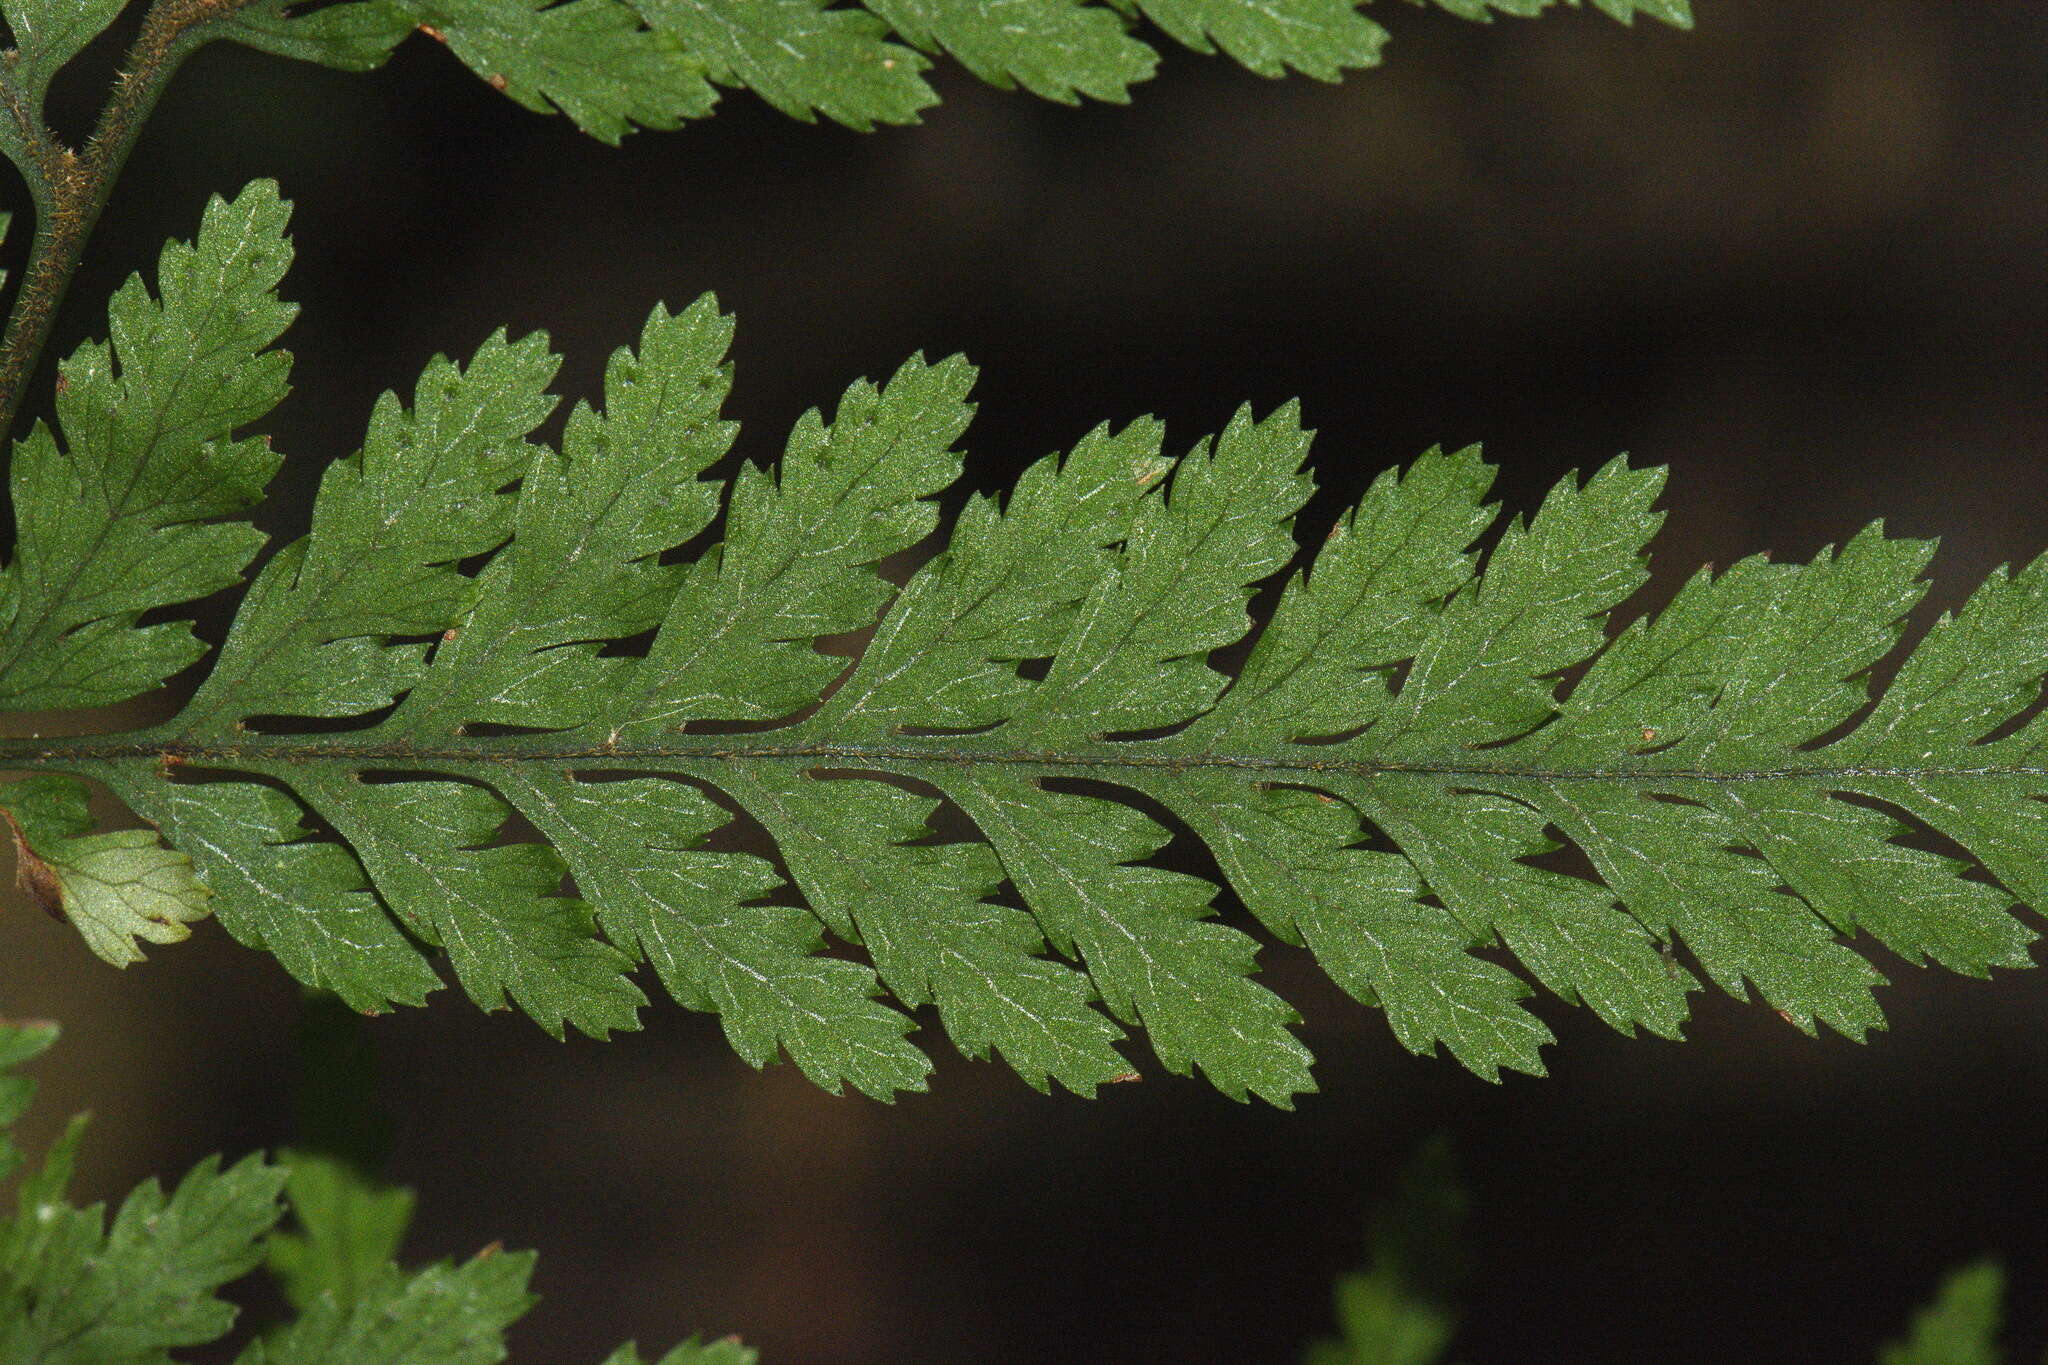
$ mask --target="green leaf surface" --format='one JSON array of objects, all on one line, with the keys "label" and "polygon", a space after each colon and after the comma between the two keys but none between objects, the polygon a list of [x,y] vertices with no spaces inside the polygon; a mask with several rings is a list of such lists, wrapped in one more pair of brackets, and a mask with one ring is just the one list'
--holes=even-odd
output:
[{"label": "green leaf surface", "polygon": [[1220,50],[1260,76],[1281,77],[1291,69],[1324,81],[1338,80],[1344,70],[1377,65],[1388,34],[1381,26],[1358,13],[1356,0],[1131,0],[1146,16],[1179,43],[1201,52]]},{"label": "green leaf surface", "polygon": [[89,833],[94,827],[89,788],[75,779],[49,774],[36,774],[0,785],[0,813],[4,813],[15,839],[17,855]]},{"label": "green leaf surface", "polygon": [[[757,1365],[759,1354],[731,1337],[708,1342],[696,1339],[680,1344],[661,1357],[654,1365]],[[627,1344],[608,1357],[603,1365],[646,1365],[646,1360],[633,1345]]]},{"label": "green leaf surface", "polygon": [[217,919],[242,944],[271,954],[308,987],[332,990],[356,1010],[378,1014],[397,1004],[419,1005],[443,983],[420,944],[405,933],[377,897],[357,858],[344,846],[314,838],[303,806],[285,791],[251,782],[165,782],[153,762],[111,764],[100,774],[136,813],[159,827],[178,831],[178,846],[191,857],[199,879],[215,893],[211,905]]},{"label": "green leaf surface", "polygon": [[58,1034],[56,1026],[47,1022],[0,1020],[0,1181],[6,1181],[24,1162],[23,1154],[6,1130],[26,1112],[35,1095],[36,1083],[30,1078],[8,1074],[12,1069],[36,1058],[54,1043]]},{"label": "green leaf surface", "polygon": [[843,940],[865,944],[882,982],[907,1006],[935,1003],[955,1044],[968,1056],[985,1057],[994,1048],[1027,1082],[1044,1091],[1050,1078],[1083,1095],[1130,1073],[1129,1064],[1114,1047],[1122,1032],[1090,1006],[1095,990],[1084,974],[1044,957],[1044,932],[1032,916],[994,900],[1004,869],[991,849],[978,843],[927,843],[935,802],[877,781],[819,782],[795,768],[759,775],[735,764],[718,774],[723,784],[773,836],[810,905]]},{"label": "green leaf surface", "polygon": [[4,81],[18,91],[30,116],[40,119],[43,102],[52,78],[114,20],[128,0],[0,0],[0,17],[5,19],[13,42],[5,61]]},{"label": "green leaf surface", "polygon": [[366,71],[381,66],[398,44],[415,31],[418,23],[399,0],[361,0],[315,8],[300,0],[257,0],[224,19],[219,35],[270,53],[348,71]]},{"label": "green leaf surface", "polygon": [[506,1357],[502,1334],[537,1301],[527,1290],[535,1258],[531,1252],[485,1252],[461,1264],[439,1263],[409,1274],[387,1264],[350,1298],[324,1294],[282,1332],[253,1344],[238,1357],[238,1365],[493,1365]]},{"label": "green leaf surface", "polygon": [[635,128],[674,129],[685,119],[706,115],[716,99],[702,67],[664,34],[648,31],[633,8],[617,0],[389,0],[489,84],[525,107],[543,113],[559,110],[585,132],[614,145]]},{"label": "green leaf surface", "polygon": [[600,1039],[613,1029],[633,1029],[644,997],[623,975],[628,958],[595,938],[589,905],[559,892],[566,864],[543,843],[498,843],[495,837],[513,812],[482,786],[450,782],[412,782],[366,785],[351,773],[294,774],[297,789],[352,845],[371,879],[416,935],[442,948],[473,1002],[488,1011],[505,1007],[508,998],[558,1038],[566,1023]]},{"label": "green leaf surface", "polygon": [[396,1258],[412,1218],[415,1201],[413,1192],[371,1177],[349,1159],[318,1152],[284,1150],[278,1156],[287,1173],[285,1193],[296,1229],[272,1231],[265,1245],[265,1263],[278,1280],[288,1302],[302,1313],[312,1313],[324,1298],[344,1305],[376,1296],[388,1267]]},{"label": "green leaf surface", "polygon": [[1943,1281],[1933,1302],[1916,1314],[1907,1338],[1884,1346],[1879,1355],[1879,1365],[1999,1365],[2005,1358],[1996,1344],[2003,1311],[2005,1276],[1999,1264],[1986,1260],[1950,1273]]},{"label": "green leaf surface", "polygon": [[137,939],[159,944],[175,943],[190,936],[189,925],[207,916],[211,894],[197,879],[186,855],[163,845],[152,830],[125,830],[68,840],[52,849],[47,860],[61,889],[63,912],[96,954],[119,967],[142,959]]},{"label": "green leaf surface", "polygon": [[[565,112],[587,132],[614,143],[635,126],[665,129],[712,111],[716,85],[750,89],[776,108],[806,121],[820,114],[857,129],[914,122],[938,97],[925,80],[926,56],[950,56],[983,81],[1072,105],[1084,98],[1120,102],[1155,72],[1160,56],[1135,23],[1141,16],[1170,38],[1201,53],[1220,52],[1263,76],[1278,77],[1296,70],[1326,81],[1379,62],[1387,31],[1357,11],[1361,0],[872,0],[834,5],[831,0],[354,0],[320,7],[309,0],[257,0],[208,31],[270,52],[351,71],[375,68],[415,29],[443,42],[478,75],[531,110]],[[1499,14],[1530,18],[1561,3],[1577,7],[1589,0],[1410,0],[1483,22]],[[1640,13],[1684,29],[1692,26],[1689,0],[1590,0],[1593,7],[1626,24]]]},{"label": "green leaf surface", "polygon": [[73,779],[40,774],[0,787],[0,808],[14,833],[18,882],[51,913],[69,921],[96,955],[118,967],[142,960],[138,939],[163,945],[189,938],[191,924],[208,916],[212,894],[196,877],[190,858],[163,844],[152,830],[136,829],[92,834],[85,787]]},{"label": "green leaf surface", "polygon": [[1636,15],[1644,15],[1681,29],[1691,29],[1694,23],[1690,0],[1588,0],[1596,9],[1625,24],[1631,23]]},{"label": "green leaf surface", "polygon": [[1536,17],[1559,0],[1410,0],[1412,4],[1423,5],[1431,4],[1458,17],[1478,22],[1491,22],[1496,15],[1515,17]]},{"label": "green leaf surface", "polygon": [[1199,878],[1140,864],[1166,843],[1168,831],[1135,810],[1082,797],[1046,791],[1026,774],[976,774],[948,788],[985,833],[1055,948],[1084,961],[1112,1016],[1146,1028],[1154,1051],[1169,1070],[1185,1074],[1198,1064],[1218,1087],[1239,1100],[1249,1091],[1285,1108],[1292,1094],[1314,1089],[1308,1075],[1309,1056],[1287,1029],[1297,1018],[1285,1002],[1249,979],[1257,944],[1241,931],[1210,922],[1212,886]]},{"label": "green leaf surface", "polygon": [[[717,85],[749,89],[780,110],[806,120],[822,115],[857,129],[914,122],[938,97],[926,81],[927,56],[949,55],[982,80],[1072,105],[1084,98],[1121,102],[1157,69],[1159,55],[1134,24],[1141,16],[1177,42],[1203,53],[1221,52],[1261,75],[1277,77],[1296,70],[1326,81],[1379,62],[1388,32],[1358,11],[1359,0],[864,0],[859,4],[814,0],[357,0],[322,6],[307,0],[260,0],[215,22],[207,37],[224,36],[276,54],[347,70],[374,69],[415,29],[444,43],[485,81],[532,110],[564,112],[587,132],[614,144],[634,127],[665,128],[712,112]],[[1559,3],[1577,6],[1588,0],[1415,0],[1482,22],[1498,14],[1532,17]],[[1642,13],[1683,29],[1692,26],[1689,0],[1589,0],[1594,7],[1627,24]]]},{"label": "green leaf surface", "polygon": [[61,1202],[61,1186],[71,1158],[68,1144],[55,1153],[43,1179],[25,1184],[16,1216],[0,1225],[0,1359],[51,1365],[160,1365],[167,1349],[211,1342],[230,1328],[236,1311],[213,1292],[251,1269],[260,1259],[260,1240],[279,1216],[284,1172],[252,1156],[223,1170],[213,1157],[198,1164],[168,1196],[153,1179],[129,1194],[109,1226],[100,1207],[78,1209]]},{"label": "green leaf surface", "polygon": [[657,308],[643,330],[639,349],[618,351],[607,370],[605,413],[580,403],[568,421],[561,455],[542,447],[524,475],[525,490],[513,515],[512,542],[474,581],[475,608],[448,639],[381,731],[416,736],[422,743],[453,735],[470,723],[563,728],[592,720],[599,700],[618,683],[626,661],[602,656],[601,645],[660,626],[682,579],[681,567],[660,562],[662,552],[701,533],[719,513],[721,485],[700,476],[728,451],[738,427],[719,416],[731,379],[725,360],[732,322],[706,300],[676,316]]},{"label": "green leaf surface", "polygon": [[1150,78],[1157,64],[1156,52],[1126,31],[1126,24],[1114,10],[1077,0],[866,0],[866,7],[889,24],[903,40],[929,52],[946,51],[981,79],[1005,88],[1019,86],[1044,98],[1071,104],[1084,97],[1125,103],[1131,85]]},{"label": "green leaf surface", "polygon": [[[1577,8],[1588,0],[1410,0],[1416,4],[1432,4],[1458,17],[1488,23],[1496,14],[1514,17],[1535,17],[1560,2]],[[1690,29],[1694,23],[1689,0],[1589,0],[1593,7],[1624,24],[1630,24],[1639,13],[1681,29]]]},{"label": "green leaf surface", "polygon": [[260,497],[279,462],[265,439],[234,434],[268,415],[286,393],[289,356],[270,347],[297,313],[274,293],[292,254],[284,233],[289,210],[270,181],[258,181],[231,202],[216,198],[209,204],[196,243],[167,245],[159,259],[156,296],[137,275],[120,288],[109,306],[111,342],[84,344],[60,366],[56,409],[60,434],[41,422],[15,447],[11,475],[18,530],[14,557],[0,576],[0,712],[101,705],[134,697],[202,656],[203,647],[179,620],[138,627],[142,613],[204,596],[236,582],[264,540],[240,515]]},{"label": "green leaf surface", "polygon": [[956,356],[933,366],[914,358],[881,387],[861,382],[849,388],[831,424],[815,409],[799,420],[778,473],[745,466],[732,484],[725,544],[697,559],[682,578],[641,667],[623,672],[596,719],[608,743],[663,733],[691,721],[769,719],[789,715],[817,699],[840,665],[811,646],[816,638],[868,626],[891,592],[871,566],[886,556],[909,549],[936,527],[940,516],[930,499],[958,477],[961,455],[951,447],[973,414],[965,398],[975,372]]},{"label": "green leaf surface", "polygon": [[900,1089],[922,1089],[929,1064],[905,1039],[911,1021],[873,997],[881,992],[871,968],[821,954],[821,925],[802,907],[765,903],[779,881],[771,864],[751,855],[703,849],[707,836],[728,821],[725,812],[694,787],[658,777],[603,783],[560,778],[550,784],[515,776],[503,780],[505,792],[559,849],[580,886],[588,888],[607,938],[650,963],[669,994],[687,1007],[718,1012],[734,1049],[755,1066],[766,1065],[782,1048],[814,1080],[836,1091],[843,1080],[881,1097]]},{"label": "green leaf surface", "polygon": [[[32,1365],[171,1365],[170,1350],[216,1342],[233,1328],[237,1310],[216,1292],[266,1260],[297,1317],[256,1337],[236,1358],[239,1365],[491,1365],[505,1358],[505,1331],[537,1301],[528,1289],[535,1257],[491,1246],[468,1260],[403,1271],[394,1260],[412,1215],[413,1196],[366,1173],[355,1159],[321,1151],[286,1151],[274,1166],[253,1155],[223,1170],[217,1157],[204,1160],[167,1196],[154,1179],[135,1188],[109,1222],[103,1207],[76,1208],[66,1197],[85,1124],[79,1115],[15,1192],[13,1215],[0,1217],[0,1361]],[[305,1115],[315,1139],[347,1145],[374,1135],[362,1057],[334,1027],[332,996],[309,1016],[311,1060],[327,1068],[317,1079],[322,1101]],[[22,1159],[6,1133],[33,1095],[33,1082],[6,1073],[41,1054],[57,1037],[53,1024],[0,1020],[0,1181],[14,1173]],[[663,1357],[660,1365],[753,1365],[756,1355],[729,1338],[707,1344],[694,1338]],[[45,792],[60,821],[78,818],[66,796]],[[293,1226],[279,1229],[280,1194],[289,1202]],[[609,1360],[638,1363],[642,1357],[626,1345]]]},{"label": "green leaf surface", "polygon": [[808,121],[818,113],[863,131],[878,123],[897,124],[915,122],[918,112],[938,100],[920,74],[929,64],[914,50],[886,41],[886,26],[866,12],[832,6],[828,0],[632,0],[654,32],[673,39],[716,82],[749,88],[783,112]]},{"label": "green leaf surface", "polygon": [[425,666],[426,644],[385,642],[392,636],[431,636],[456,627],[475,603],[475,582],[456,570],[456,561],[494,548],[513,530],[514,499],[502,490],[525,473],[540,449],[525,439],[556,406],[545,390],[557,366],[539,335],[512,342],[501,333],[487,341],[466,368],[439,357],[428,366],[409,409],[390,393],[379,402],[361,451],[329,468],[316,503],[312,534],[284,547],[256,576],[213,669],[190,705],[166,733],[189,739],[237,734],[243,720],[268,715],[352,717],[388,705],[417,681]]},{"label": "green leaf surface", "polygon": [[1463,1276],[1462,1232],[1468,1200],[1456,1177],[1446,1144],[1439,1140],[1424,1147],[1400,1173],[1393,1199],[1374,1216],[1369,1232],[1370,1257],[1365,1269],[1338,1278],[1334,1294],[1339,1336],[1311,1344],[1303,1365],[1434,1365],[1443,1358],[1457,1324],[1448,1302]]}]

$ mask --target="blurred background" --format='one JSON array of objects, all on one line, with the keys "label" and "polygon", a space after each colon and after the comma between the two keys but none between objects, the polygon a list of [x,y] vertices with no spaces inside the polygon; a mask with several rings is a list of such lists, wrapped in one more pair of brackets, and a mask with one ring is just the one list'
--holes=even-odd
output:
[{"label": "blurred background", "polygon": [[[1571,13],[1481,27],[1387,3],[1388,63],[1337,85],[1267,81],[1177,50],[1131,107],[1057,108],[938,69],[944,101],[919,127],[863,135],[791,121],[736,93],[709,122],[608,148],[511,105],[418,39],[378,74],[345,77],[218,46],[187,68],[142,143],[71,298],[56,349],[104,332],[103,299],[172,232],[188,236],[206,196],[269,175],[296,201],[296,391],[273,427],[289,465],[266,529],[296,535],[319,470],[354,448],[373,398],[503,325],[553,334],[568,396],[596,397],[603,361],[650,309],[713,290],[738,318],[736,411],[745,455],[767,461],[798,413],[919,349],[983,364],[968,482],[989,490],[1099,421],[1159,413],[1182,448],[1244,403],[1303,399],[1324,486],[1308,536],[1380,470],[1434,443],[1486,442],[1511,508],[1620,451],[1673,470],[1652,601],[1705,561],[1810,554],[1873,520],[1943,541],[1924,619],[2048,537],[2048,6],[2031,0],[1699,0],[1695,34]],[[714,1019],[657,1004],[639,1035],[563,1043],[443,992],[429,1010],[368,1021],[397,1129],[392,1174],[422,1191],[415,1255],[467,1254],[493,1239],[541,1249],[540,1306],[513,1338],[525,1361],[596,1361],[615,1341],[738,1331],[774,1365],[1290,1362],[1329,1322],[1329,1279],[1359,1259],[1364,1217],[1423,1138],[1447,1133],[1473,1189],[1474,1268],[1456,1358],[1473,1362],[1867,1361],[1948,1266],[1989,1251],[2012,1268],[2014,1343],[2048,1342],[2048,976],[2008,973],[1989,983],[1923,972],[1871,947],[1892,1026],[1865,1045],[1802,1037],[1765,1009],[1700,995],[1687,1044],[1625,1039],[1549,1000],[1552,1077],[1484,1084],[1449,1062],[1414,1058],[1293,950],[1268,946],[1265,981],[1299,1007],[1322,1087],[1290,1114],[1234,1103],[1135,1052],[1146,1078],[1090,1101],[1036,1095],[1000,1067],[962,1063],[932,1029],[933,1091],[888,1105],[818,1092],[787,1066],[756,1075],[725,1048]],[[203,1156],[289,1140],[294,985],[214,927],[117,973],[13,894],[0,914],[0,1006],[66,1024],[26,1137],[40,1142],[76,1107],[98,1111],[80,1186],[96,1199]],[[98,50],[60,92],[87,114],[114,56]]]}]

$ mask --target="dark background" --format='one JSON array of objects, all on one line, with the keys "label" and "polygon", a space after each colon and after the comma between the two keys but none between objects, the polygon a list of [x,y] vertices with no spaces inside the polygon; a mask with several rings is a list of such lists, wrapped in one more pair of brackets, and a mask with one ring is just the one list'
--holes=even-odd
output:
[{"label": "dark background", "polygon": [[[710,122],[608,148],[506,103],[422,40],[377,74],[354,78],[215,47],[190,65],[142,143],[60,327],[60,349],[104,328],[101,300],[170,231],[187,236],[207,194],[273,175],[296,202],[297,392],[274,425],[289,484],[268,525],[296,534],[318,469],[353,448],[374,395],[501,326],[549,329],[565,353],[564,392],[593,398],[605,354],[633,337],[650,304],[715,290],[740,320],[736,401],[746,454],[767,460],[798,413],[915,351],[964,351],[985,367],[969,480],[988,489],[1101,420],[1159,412],[1183,447],[1244,402],[1301,397],[1319,439],[1320,520],[1380,469],[1436,442],[1487,441],[1511,507],[1621,449],[1673,470],[1654,598],[1707,559],[1808,554],[1882,515],[1900,533],[1943,536],[1929,611],[2048,541],[2048,4],[1923,0],[1700,0],[1696,34],[1576,13],[1482,27],[1388,4],[1389,63],[1337,86],[1265,80],[1177,51],[1131,107],[1057,108],[938,71],[945,102],[918,127],[865,136],[793,122],[736,93]],[[1266,981],[1300,1007],[1323,1089],[1286,1115],[1159,1072],[1089,1102],[1036,1096],[1004,1070],[941,1054],[932,1092],[887,1105],[819,1093],[787,1066],[757,1076],[724,1048],[714,1019],[658,1004],[641,1035],[564,1044],[442,992],[432,1009],[370,1022],[396,1124],[395,1175],[422,1190],[416,1255],[466,1254],[492,1239],[542,1249],[542,1304],[514,1338],[526,1361],[593,1361],[624,1335],[658,1346],[695,1330],[742,1332],[774,1365],[900,1362],[1287,1362],[1328,1323],[1328,1281],[1359,1258],[1363,1217],[1422,1138],[1449,1133],[1473,1187],[1475,1272],[1457,1358],[1473,1362],[1865,1361],[1952,1265],[1989,1250],[2014,1272],[2013,1342],[2048,1342],[2048,983],[2027,973],[1979,983],[1880,960],[1892,1027],[1865,1046],[1800,1037],[1765,1009],[1702,995],[1688,1044],[1625,1040],[1550,1000],[1552,1077],[1485,1085],[1448,1062],[1413,1058],[1294,951],[1269,947]],[[99,1111],[81,1187],[106,1198],[146,1173],[289,1138],[293,985],[213,926],[122,974],[97,964],[72,933],[13,901],[0,916],[4,1008],[65,1022],[30,1140],[77,1107]]]}]

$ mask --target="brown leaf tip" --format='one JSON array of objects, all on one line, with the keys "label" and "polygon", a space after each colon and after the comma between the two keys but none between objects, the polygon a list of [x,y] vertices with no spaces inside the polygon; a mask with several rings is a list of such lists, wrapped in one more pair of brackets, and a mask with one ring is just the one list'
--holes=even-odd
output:
[{"label": "brown leaf tip", "polygon": [[12,836],[17,864],[16,885],[54,919],[65,923],[63,887],[53,868],[29,847],[21,828],[12,811],[0,806],[0,819],[4,819]]}]

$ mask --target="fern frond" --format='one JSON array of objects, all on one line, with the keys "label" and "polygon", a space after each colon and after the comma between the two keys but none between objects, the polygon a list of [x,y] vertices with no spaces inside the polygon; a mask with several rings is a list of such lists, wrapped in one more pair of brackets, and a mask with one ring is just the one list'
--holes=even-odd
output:
[{"label": "fern frond", "polygon": [[1338,1278],[1333,1293],[1339,1336],[1313,1342],[1304,1354],[1304,1365],[1435,1365],[1444,1358],[1457,1325],[1451,1302],[1464,1272],[1468,1196],[1457,1177],[1447,1142],[1440,1138],[1423,1146],[1400,1173],[1391,1199],[1374,1214],[1370,1224],[1368,1265]]},{"label": "fern frond", "polygon": [[[413,1196],[366,1173],[347,1158],[289,1151],[277,1165],[251,1155],[223,1169],[218,1157],[202,1160],[167,1196],[153,1178],[131,1192],[109,1223],[103,1207],[74,1207],[66,1197],[84,1124],[81,1116],[50,1149],[40,1169],[20,1183],[12,1215],[0,1214],[0,1359],[55,1365],[170,1365],[169,1349],[219,1342],[238,1315],[216,1292],[267,1259],[297,1317],[256,1338],[235,1357],[239,1365],[488,1365],[505,1359],[504,1332],[536,1302],[527,1289],[536,1257],[491,1246],[472,1257],[405,1271],[393,1260],[410,1222]],[[0,1181],[21,1164],[5,1133],[33,1093],[29,1080],[5,1073],[45,1051],[57,1036],[53,1025],[0,1020]],[[755,1354],[730,1338],[707,1344],[693,1338],[663,1357],[659,1365],[753,1365]],[[608,1365],[644,1365],[629,1344],[608,1357]],[[288,1205],[295,1227],[276,1228]]]},{"label": "fern frond", "polygon": [[283,1331],[255,1342],[237,1358],[237,1365],[344,1365],[344,1361],[380,1365],[466,1365],[504,1360],[503,1334],[537,1299],[527,1291],[535,1257],[528,1251],[475,1256],[463,1262],[441,1262],[407,1274],[389,1265],[351,1298],[320,1297]]},{"label": "fern frond", "polygon": [[296,1228],[275,1230],[265,1240],[265,1261],[288,1302],[301,1313],[313,1312],[322,1302],[341,1303],[379,1297],[389,1264],[396,1258],[414,1214],[414,1193],[366,1175],[352,1160],[322,1152],[286,1150],[278,1155],[287,1172],[284,1192],[293,1211]]},{"label": "fern frond", "polygon": [[1933,1301],[1915,1315],[1911,1331],[1904,1340],[1887,1344],[1879,1353],[1879,1365],[1997,1365],[2006,1358],[1997,1345],[2003,1311],[2005,1273],[1998,1263],[1986,1260],[1955,1270],[1945,1277]]},{"label": "fern frond", "polygon": [[[167,1359],[166,1349],[212,1341],[230,1329],[236,1310],[215,1295],[219,1287],[251,1270],[261,1257],[259,1240],[278,1218],[283,1173],[252,1156],[223,1169],[216,1157],[203,1160],[167,1195],[153,1178],[130,1192],[109,1224],[103,1207],[73,1207],[65,1197],[83,1128],[82,1117],[53,1146],[40,1169],[20,1183],[13,1216],[0,1215],[0,1356],[59,1365],[147,1365]],[[54,1041],[54,1028],[0,1021],[0,1068],[28,1060]]]},{"label": "fern frond", "polygon": [[[1869,681],[1920,594],[1931,545],[1870,529],[1806,565],[1751,559],[1696,575],[1662,611],[1607,628],[1642,582],[1663,476],[1615,461],[1490,536],[1489,471],[1475,451],[1433,452],[1380,478],[1285,580],[1270,618],[1254,628],[1251,596],[1294,563],[1309,438],[1291,405],[1169,458],[1157,422],[1099,429],[1027,470],[1007,498],[970,498],[938,552],[897,589],[875,567],[932,536],[971,413],[967,364],[917,359],[797,423],[779,467],[711,477],[736,434],[722,415],[731,324],[709,299],[650,317],[637,349],[613,358],[602,410],[578,406],[557,450],[535,440],[555,365],[539,339],[491,338],[467,364],[433,361],[409,403],[386,396],[359,451],[326,472],[307,536],[279,550],[254,579],[209,673],[176,719],[140,733],[6,742],[0,762],[44,771],[1,792],[31,879],[117,962],[210,908],[236,937],[365,1011],[424,1000],[441,956],[472,1000],[598,1035],[636,1023],[638,961],[682,1004],[718,1014],[736,1050],[758,1066],[784,1053],[822,1084],[884,1095],[925,1083],[905,1006],[930,1006],[964,1053],[1000,1053],[1030,1082],[1088,1092],[1131,1071],[1117,1044],[1141,1027],[1164,1065],[1279,1104],[1312,1086],[1290,1007],[1253,978],[1256,938],[1213,917],[1218,886],[1155,862],[1177,827],[1195,834],[1264,933],[1302,947],[1417,1053],[1445,1049],[1480,1075],[1539,1070],[1549,1031],[1523,1004],[1536,984],[1628,1031],[1678,1035],[1695,981],[1678,947],[1720,988],[1760,999],[1796,1026],[1860,1036],[1879,1024],[1878,972],[1845,938],[1976,976],[2031,961],[2015,902],[2048,903],[2048,722],[2032,715],[2048,650],[2048,560],[1994,577],[1906,655],[1881,695]],[[117,849],[177,880],[109,929],[75,872]],[[47,465],[69,458],[43,437],[16,452],[23,527],[68,515]],[[105,782],[170,841],[84,832],[82,777]],[[143,501],[210,465],[154,460],[116,441],[101,464],[130,471]],[[68,652],[27,662],[41,694],[83,689],[96,658]],[[254,408],[229,385],[184,428],[227,431]],[[36,581],[85,582],[100,540],[80,540],[82,567],[49,556]],[[1976,866],[1920,846],[1915,822],[1970,850]],[[777,863],[733,837],[750,825],[774,843]],[[856,660],[818,647],[872,629]],[[1251,637],[1234,678],[1209,661]],[[51,620],[100,620],[53,594]]]},{"label": "fern frond", "polygon": [[12,1070],[45,1052],[56,1040],[58,1030],[48,1022],[0,1021],[0,1182],[10,1178],[23,1164],[24,1156],[7,1131],[29,1108],[37,1087],[32,1079],[11,1074]]},{"label": "fern frond", "polygon": [[[224,22],[222,34],[271,52],[356,71],[376,66],[414,27],[441,41],[479,76],[531,110],[560,109],[587,132],[614,143],[635,125],[660,129],[710,112],[718,86],[749,89],[780,110],[806,121],[822,115],[856,129],[912,122],[939,98],[923,77],[931,56],[948,55],[991,84],[1062,102],[1128,100],[1131,85],[1149,78],[1160,57],[1140,22],[1197,53],[1221,52],[1257,74],[1276,78],[1295,71],[1326,81],[1379,63],[1388,31],[1360,11],[1361,0],[864,0],[858,4],[819,0],[353,0],[309,9],[307,0],[260,0]],[[1574,6],[1585,2],[1625,23],[1642,13],[1683,29],[1691,26],[1690,0],[1562,0]],[[1455,15],[1484,21],[1494,14],[1535,15],[1560,0],[1432,0]]]}]

